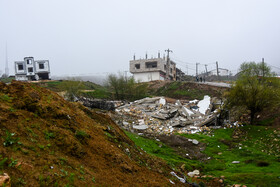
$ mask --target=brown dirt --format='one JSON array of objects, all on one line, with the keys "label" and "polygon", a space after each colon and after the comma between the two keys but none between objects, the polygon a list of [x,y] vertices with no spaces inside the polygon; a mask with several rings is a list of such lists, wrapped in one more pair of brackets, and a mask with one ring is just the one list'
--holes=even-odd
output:
[{"label": "brown dirt", "polygon": [[[165,186],[170,186],[169,177],[179,185],[183,185],[169,175],[171,170],[162,160],[151,157],[138,148],[108,116],[102,114],[98,114],[89,110],[78,103],[71,103],[66,101],[57,94],[48,90],[32,84],[13,81],[11,85],[0,84],[0,145],[0,172],[8,173],[11,177],[13,186],[63,186],[67,184],[71,186]],[[15,135],[9,138],[6,133],[15,133]],[[1,164],[5,157],[7,161]],[[9,146],[3,146],[5,142]]]}]

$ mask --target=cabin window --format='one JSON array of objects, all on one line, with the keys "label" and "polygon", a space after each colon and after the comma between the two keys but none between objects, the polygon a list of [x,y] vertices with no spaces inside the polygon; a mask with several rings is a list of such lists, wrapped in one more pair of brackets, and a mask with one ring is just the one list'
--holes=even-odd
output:
[{"label": "cabin window", "polygon": [[146,62],[146,68],[157,68],[157,62],[155,61],[153,62]]},{"label": "cabin window", "polygon": [[39,64],[39,69],[44,69],[44,64],[42,63]]},{"label": "cabin window", "polygon": [[18,70],[23,70],[23,64],[18,64]]}]

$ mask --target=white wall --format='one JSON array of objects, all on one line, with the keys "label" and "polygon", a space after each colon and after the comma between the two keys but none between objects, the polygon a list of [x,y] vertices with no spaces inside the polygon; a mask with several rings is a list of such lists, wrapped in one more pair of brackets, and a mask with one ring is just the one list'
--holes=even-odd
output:
[{"label": "white wall", "polygon": [[135,80],[138,81],[143,82],[147,82],[157,80],[164,80],[163,77],[160,77],[160,73],[158,72],[145,72],[143,73],[134,73],[133,75]]}]

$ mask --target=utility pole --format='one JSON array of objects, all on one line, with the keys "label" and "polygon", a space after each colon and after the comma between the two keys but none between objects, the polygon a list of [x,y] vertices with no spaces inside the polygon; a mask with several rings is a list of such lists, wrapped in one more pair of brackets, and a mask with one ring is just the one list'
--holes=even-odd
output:
[{"label": "utility pole", "polygon": [[129,71],[125,71],[125,79],[127,83],[127,72]]},{"label": "utility pole", "polygon": [[216,61],[216,62],[217,74],[218,81],[219,79],[220,81],[219,76],[218,63],[218,61]]},{"label": "utility pole", "polygon": [[186,65],[187,74],[188,76],[188,65]]},{"label": "utility pole", "polygon": [[264,63],[264,58],[262,58],[262,65],[263,77],[264,79],[264,70],[265,72]]},{"label": "utility pole", "polygon": [[207,65],[205,63],[206,75],[207,76],[208,76]]},{"label": "utility pole", "polygon": [[170,76],[169,78],[170,72],[170,62],[169,53],[174,51],[171,51],[173,50],[168,49],[164,51],[167,52],[167,69],[166,73],[167,77],[167,80],[170,80]]},{"label": "utility pole", "polygon": [[200,63],[196,63],[196,76],[198,76],[198,64]]}]

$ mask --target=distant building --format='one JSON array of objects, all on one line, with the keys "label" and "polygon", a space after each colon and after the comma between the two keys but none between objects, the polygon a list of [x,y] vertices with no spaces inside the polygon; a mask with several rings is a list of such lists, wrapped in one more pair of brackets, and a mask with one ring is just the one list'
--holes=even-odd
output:
[{"label": "distant building", "polygon": [[35,62],[33,57],[26,57],[25,56],[24,61],[15,61],[15,76],[16,80],[26,81],[39,80],[44,80],[51,79],[50,72],[49,60],[36,60]]},{"label": "distant building", "polygon": [[159,53],[158,58],[154,58],[148,59],[146,54],[146,59],[141,59],[135,60],[135,55],[133,60],[130,61],[130,71],[133,75],[134,79],[137,81],[143,82],[147,82],[157,80],[176,80],[176,64],[172,61],[170,59],[169,69],[169,73],[168,71],[168,67],[167,58],[161,58]]}]

